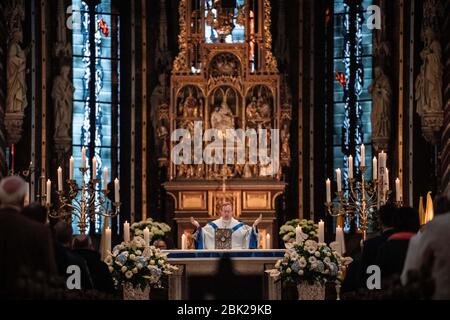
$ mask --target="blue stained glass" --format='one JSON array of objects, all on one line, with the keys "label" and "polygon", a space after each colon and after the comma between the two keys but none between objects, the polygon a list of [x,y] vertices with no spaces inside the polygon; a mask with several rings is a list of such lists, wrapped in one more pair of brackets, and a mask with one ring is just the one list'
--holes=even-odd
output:
[{"label": "blue stained glass", "polygon": [[[243,43],[245,40],[245,26],[237,24],[236,17],[238,13],[238,7],[245,5],[245,0],[236,0],[236,7],[234,11],[234,17],[233,22],[235,27],[230,35],[225,38],[225,43]],[[219,42],[219,38],[217,32],[212,26],[208,26],[205,21],[205,39],[207,43],[215,43]],[[205,0],[205,19],[208,13],[208,8],[213,8],[213,3],[216,1],[210,0]],[[211,9],[212,13],[216,16],[217,14],[216,9]]]},{"label": "blue stained glass", "polygon": [[[115,30],[115,37],[119,39],[119,24],[112,29],[111,8],[111,0],[103,0],[95,9],[95,52],[90,52],[90,23],[89,8],[86,3],[79,0],[72,0],[72,7],[80,12],[80,23],[74,26],[72,39],[73,45],[73,82],[75,89],[73,107],[73,146],[72,151],[75,163],[75,178],[80,186],[81,174],[79,170],[81,162],[81,147],[86,145],[89,160],[95,155],[90,155],[88,146],[92,143],[90,138],[94,138],[94,150],[97,161],[97,172],[93,174],[99,179],[98,190],[106,188],[102,183],[101,174],[105,166],[111,171],[112,121],[112,78],[114,71],[118,74],[120,70],[113,70],[111,57],[119,57],[119,44],[116,52],[112,54],[112,42],[111,29]],[[95,63],[95,74],[93,78],[95,91],[95,137],[90,137],[91,122],[90,95],[91,70],[90,69],[91,63]],[[108,33],[100,28],[100,18],[107,24]],[[95,226],[96,232],[100,232],[102,220],[97,219]],[[90,171],[88,170],[86,182],[90,179]],[[75,230],[77,230],[77,221],[73,221]],[[119,66],[119,61],[114,65]],[[115,21],[119,22],[119,16]],[[119,96],[115,100],[119,101]]]}]

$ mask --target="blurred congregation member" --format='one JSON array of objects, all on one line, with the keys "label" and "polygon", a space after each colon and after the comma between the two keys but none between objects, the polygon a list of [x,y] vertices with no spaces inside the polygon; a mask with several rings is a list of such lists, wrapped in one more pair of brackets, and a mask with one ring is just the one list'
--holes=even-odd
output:
[{"label": "blurred congregation member", "polygon": [[380,229],[380,234],[374,237],[364,241],[361,259],[361,274],[362,286],[365,287],[366,285],[367,274],[366,273],[368,267],[376,264],[377,257],[379,248],[386,242],[391,235],[395,233],[394,226],[394,221],[397,209],[393,204],[387,204],[379,208],[377,216]]},{"label": "blurred congregation member", "polygon": [[91,278],[87,264],[85,260],[79,255],[72,251],[71,247],[73,231],[71,225],[63,221],[58,221],[54,227],[55,245],[55,254],[58,271],[59,275],[66,278],[71,274],[67,274],[67,268],[72,265],[75,265],[79,267],[81,272],[81,289],[92,289],[93,287]]},{"label": "blurred congregation member", "polygon": [[0,258],[0,296],[11,298],[20,293],[18,280],[26,276],[31,277],[39,271],[48,276],[53,276],[56,272],[56,267],[50,230],[46,227],[38,223],[27,218],[21,214],[27,187],[25,182],[22,178],[15,176],[11,176],[0,181]]},{"label": "blurred congregation member", "polygon": [[47,224],[47,212],[46,208],[41,205],[37,203],[33,203],[23,208],[22,213],[25,216],[30,219],[42,224]]},{"label": "blurred congregation member", "polygon": [[430,269],[432,279],[434,280],[435,290],[433,297],[435,299],[441,299],[450,300],[450,256],[448,247],[450,243],[450,186],[447,192],[437,197],[435,200],[436,217],[422,228],[422,232],[411,239],[401,277],[402,284],[406,285],[409,281],[409,275],[411,271],[419,271],[425,269]]},{"label": "blurred congregation member", "polygon": [[101,292],[113,294],[115,291],[112,277],[108,269],[108,266],[101,259],[100,253],[94,250],[90,236],[82,235],[74,237],[72,247],[73,251],[80,256],[86,261],[93,284],[93,288]]},{"label": "blurred congregation member", "polygon": [[388,240],[381,246],[378,252],[376,264],[380,267],[382,279],[386,280],[395,276],[400,276],[402,272],[410,240],[419,231],[420,225],[419,214],[417,210],[409,207],[403,207],[398,209],[394,221],[394,228],[395,232],[389,236]]}]

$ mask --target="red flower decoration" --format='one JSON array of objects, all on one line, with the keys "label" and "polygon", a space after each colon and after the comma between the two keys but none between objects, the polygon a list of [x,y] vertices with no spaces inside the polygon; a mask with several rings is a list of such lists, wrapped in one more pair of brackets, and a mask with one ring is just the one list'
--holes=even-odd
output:
[{"label": "red flower decoration", "polygon": [[345,74],[338,71],[336,71],[336,75],[335,79],[341,84],[341,86],[345,87],[347,83],[347,78],[346,80]]},{"label": "red flower decoration", "polygon": [[103,19],[102,17],[98,22],[98,26],[103,34],[104,36],[108,37],[109,33],[108,25],[107,24]]}]

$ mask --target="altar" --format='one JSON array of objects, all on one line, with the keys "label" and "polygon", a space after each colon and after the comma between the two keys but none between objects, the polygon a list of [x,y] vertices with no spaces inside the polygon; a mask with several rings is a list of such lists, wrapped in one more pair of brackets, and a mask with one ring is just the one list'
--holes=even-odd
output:
[{"label": "altar", "polygon": [[233,298],[233,299],[248,298],[266,300],[281,300],[281,284],[276,282],[265,273],[266,270],[274,268],[276,261],[283,257],[285,250],[167,250],[169,262],[180,269],[169,277],[169,300],[187,300]]}]

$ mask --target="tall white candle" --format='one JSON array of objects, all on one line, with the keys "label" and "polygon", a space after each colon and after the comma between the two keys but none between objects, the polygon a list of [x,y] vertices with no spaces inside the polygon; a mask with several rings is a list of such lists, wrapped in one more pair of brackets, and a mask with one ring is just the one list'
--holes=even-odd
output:
[{"label": "tall white candle", "polygon": [[326,201],[327,203],[331,203],[331,183],[330,179],[327,179],[326,182]]},{"label": "tall white candle", "polygon": [[74,160],[73,156],[71,156],[69,162],[69,178],[70,180],[74,180]]},{"label": "tall white candle", "polygon": [[86,149],[83,145],[82,150],[81,166],[81,168],[86,168]]},{"label": "tall white candle", "polygon": [[60,168],[59,166],[57,170],[58,186],[58,191],[62,191],[63,189],[62,171],[62,170],[61,166]]},{"label": "tall white candle", "polygon": [[271,238],[270,234],[266,234],[266,249],[271,249]]},{"label": "tall white candle", "polygon": [[95,179],[96,179],[97,173],[97,161],[96,157],[93,157],[92,160],[92,178]]},{"label": "tall white candle", "polygon": [[365,167],[366,166],[365,155],[365,146],[363,143],[361,146],[361,151],[360,149],[361,155],[361,167]]},{"label": "tall white candle", "polygon": [[296,236],[296,241],[297,243],[301,243],[303,239],[302,238],[302,228],[298,225],[295,230]]},{"label": "tall white candle", "polygon": [[401,201],[401,191],[400,180],[398,177],[395,181],[396,193],[396,201],[399,202]]},{"label": "tall white candle", "polygon": [[374,181],[378,179],[378,162],[376,157],[374,157],[373,160],[373,179]]},{"label": "tall white candle", "polygon": [[124,241],[126,242],[130,242],[130,224],[126,221],[124,224]]},{"label": "tall white candle", "polygon": [[24,200],[24,206],[25,206],[29,205],[30,201],[30,186],[28,182],[26,182],[26,192]]},{"label": "tall white candle", "polygon": [[144,238],[144,240],[147,247],[150,243],[150,231],[148,227],[146,227],[143,232]]},{"label": "tall white candle", "polygon": [[114,181],[115,193],[115,201],[116,203],[120,202],[119,184],[119,181],[117,177]]},{"label": "tall white candle", "polygon": [[380,168],[386,168],[387,156],[385,152],[383,150],[379,155],[379,164]]},{"label": "tall white candle", "polygon": [[104,244],[105,246],[105,251],[107,252],[111,252],[111,230],[108,226],[105,230],[105,240]]},{"label": "tall white candle", "polygon": [[348,159],[349,171],[349,179],[353,179],[353,157],[351,154]]},{"label": "tall white candle", "polygon": [[336,228],[336,241],[338,244],[338,253],[342,255],[346,251],[345,246],[345,242],[344,233],[342,227],[338,226]]},{"label": "tall white candle", "polygon": [[187,248],[187,239],[186,234],[183,233],[181,239],[181,248],[182,250],[186,250]]},{"label": "tall white candle", "polygon": [[52,180],[48,179],[46,185],[46,204],[49,205],[51,204],[51,181]]},{"label": "tall white candle", "polygon": [[103,169],[103,190],[107,190],[108,180],[108,168],[105,166]]},{"label": "tall white candle", "polygon": [[324,224],[323,220],[320,220],[318,226],[319,227],[318,230],[318,237],[319,243],[323,243],[325,242],[324,235]]},{"label": "tall white candle", "polygon": [[343,191],[342,190],[342,184],[341,169],[336,169],[337,186],[338,193],[339,192]]}]

